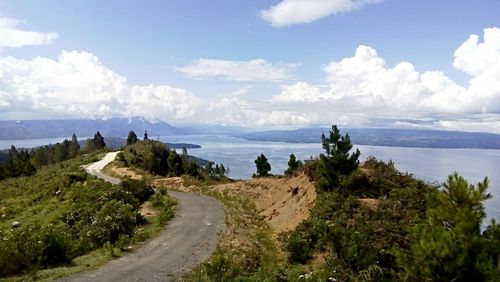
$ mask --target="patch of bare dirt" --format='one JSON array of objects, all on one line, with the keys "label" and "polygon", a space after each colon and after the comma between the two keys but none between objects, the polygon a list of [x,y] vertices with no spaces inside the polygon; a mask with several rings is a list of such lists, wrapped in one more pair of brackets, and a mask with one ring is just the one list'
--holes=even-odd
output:
[{"label": "patch of bare dirt", "polygon": [[[293,230],[301,221],[308,218],[310,214],[310,210],[314,205],[316,198],[316,190],[313,182],[304,174],[288,178],[269,177],[267,178],[255,178],[249,180],[211,186],[209,188],[221,193],[228,193],[231,195],[248,199],[254,203],[258,212],[263,218],[273,229],[275,235],[285,231]],[[180,191],[188,192],[197,190],[197,187],[188,187],[181,177],[159,178],[153,181],[153,185],[158,188],[174,188]]]},{"label": "patch of bare dirt", "polygon": [[184,186],[184,182],[183,178],[179,177],[169,177],[167,178],[160,178],[153,180],[153,181],[152,185],[158,188],[174,188],[179,190],[183,190]]},{"label": "patch of bare dirt", "polygon": [[362,198],[358,200],[362,206],[364,206],[374,211],[378,210],[380,204],[380,200],[379,199],[371,198]]},{"label": "patch of bare dirt", "polygon": [[237,196],[243,196],[254,202],[259,213],[269,224],[277,234],[284,231],[288,231],[294,229],[300,222],[309,217],[311,208],[313,207],[316,197],[316,191],[313,183],[309,181],[309,178],[303,174],[298,176],[289,178],[257,178],[245,181],[227,184],[216,185],[214,188],[221,192],[227,191]]},{"label": "patch of bare dirt", "polygon": [[145,201],[140,207],[139,213],[143,216],[146,217],[152,217],[157,215],[157,211],[153,208],[151,202],[149,201]]},{"label": "patch of bare dirt", "polygon": [[114,166],[110,167],[111,172],[121,177],[129,177],[132,179],[140,180],[144,177],[143,176],[137,173],[137,172],[130,168],[124,167],[117,167]]}]

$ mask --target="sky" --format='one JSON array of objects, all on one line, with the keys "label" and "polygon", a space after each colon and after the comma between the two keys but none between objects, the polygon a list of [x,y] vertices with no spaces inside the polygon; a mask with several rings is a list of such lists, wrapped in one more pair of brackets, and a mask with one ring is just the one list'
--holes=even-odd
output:
[{"label": "sky", "polygon": [[133,117],[140,116],[152,121],[161,120],[175,125],[212,124],[266,129],[337,125],[353,127],[418,128],[492,132],[500,134],[500,0],[442,0],[438,1],[382,0],[216,0],[208,1],[180,0],[158,1],[98,0],[76,1],[52,0],[1,0],[0,5],[0,120],[53,119]]}]

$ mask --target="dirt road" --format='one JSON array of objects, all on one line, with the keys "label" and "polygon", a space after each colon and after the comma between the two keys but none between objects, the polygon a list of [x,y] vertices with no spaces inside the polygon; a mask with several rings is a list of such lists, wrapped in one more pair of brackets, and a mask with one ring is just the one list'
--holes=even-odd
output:
[{"label": "dirt road", "polygon": [[[169,222],[159,236],[149,241],[136,250],[106,264],[98,269],[84,272],[63,279],[60,281],[170,281],[178,279],[185,273],[208,258],[215,249],[221,232],[224,228],[225,216],[222,208],[216,199],[205,196],[179,192],[169,191],[169,194],[177,199],[178,203],[175,217]],[[86,170],[90,173],[102,177],[101,168],[113,160],[117,153],[108,153],[104,159],[87,167]]]},{"label": "dirt road", "polygon": [[88,173],[109,182],[113,184],[117,184],[121,181],[119,179],[109,176],[103,173],[102,174],[102,169],[108,164],[114,160],[116,156],[119,152],[110,152],[105,155],[101,160],[90,164],[85,166],[84,168],[86,171]]}]

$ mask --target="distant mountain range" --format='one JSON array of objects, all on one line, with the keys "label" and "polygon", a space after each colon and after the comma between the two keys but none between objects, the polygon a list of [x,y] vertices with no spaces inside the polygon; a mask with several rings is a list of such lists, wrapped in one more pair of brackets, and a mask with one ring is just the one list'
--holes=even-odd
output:
[{"label": "distant mountain range", "polygon": [[[500,135],[489,133],[467,132],[432,130],[392,129],[366,128],[341,128],[341,133],[349,133],[353,143],[359,145],[406,147],[445,148],[464,148],[487,149],[500,149]],[[321,142],[321,135],[323,131],[327,135],[331,128],[305,128],[294,130],[284,130],[264,131],[241,134],[237,136],[248,140],[296,143],[317,143]]]},{"label": "distant mountain range", "polygon": [[[134,130],[139,138],[142,139],[144,131],[148,131],[149,137],[155,140],[156,136],[181,135],[205,135],[209,134],[233,136],[256,141],[267,141],[297,143],[317,143],[321,141],[320,137],[322,132],[328,133],[330,128],[323,128],[317,127],[292,130],[278,130],[251,132],[244,128],[218,125],[191,125],[184,127],[177,127],[161,121],[151,122],[139,117],[133,118],[116,118],[105,120],[38,120],[16,121],[0,121],[0,140],[10,140],[69,137],[74,133],[81,139],[85,137],[92,137],[98,130],[105,138],[118,137],[125,137],[130,130]],[[443,148],[466,148],[489,149],[500,149],[500,134],[433,130],[366,128],[342,128],[341,131],[349,133],[354,144],[363,145],[410,147]],[[124,142],[120,139],[118,143]]]},{"label": "distant mountain range", "polygon": [[138,137],[142,138],[144,131],[148,131],[150,137],[153,138],[158,135],[181,135],[202,134],[202,131],[191,128],[179,128],[162,121],[154,122],[150,122],[142,118],[134,117],[136,118],[116,118],[105,120],[34,120],[12,121],[0,121],[0,140],[14,140],[44,138],[69,137],[74,133],[79,137],[92,136],[98,131],[105,137],[122,137],[126,136],[130,130],[134,130]]}]

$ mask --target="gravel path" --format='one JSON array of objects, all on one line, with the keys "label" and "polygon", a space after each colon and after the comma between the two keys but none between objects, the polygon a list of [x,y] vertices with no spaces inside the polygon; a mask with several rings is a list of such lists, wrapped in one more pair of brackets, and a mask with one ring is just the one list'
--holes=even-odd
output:
[{"label": "gravel path", "polygon": [[114,160],[116,156],[119,152],[110,152],[105,155],[100,161],[95,162],[88,165],[84,166],[85,171],[88,173],[109,182],[113,184],[117,184],[121,181],[119,179],[109,176],[103,173],[102,170],[105,166]]},{"label": "gravel path", "polygon": [[[225,215],[221,206],[214,198],[205,196],[179,192],[169,191],[169,195],[177,199],[178,203],[175,216],[167,225],[160,235],[142,245],[136,250],[106,264],[98,269],[84,272],[65,278],[59,281],[170,281],[178,279],[185,273],[208,258],[216,248],[220,233],[224,230]],[[104,159],[86,167],[86,171],[99,177],[104,174],[99,170],[116,157],[116,152],[107,154]],[[104,175],[104,179],[118,181],[118,179]]]}]

